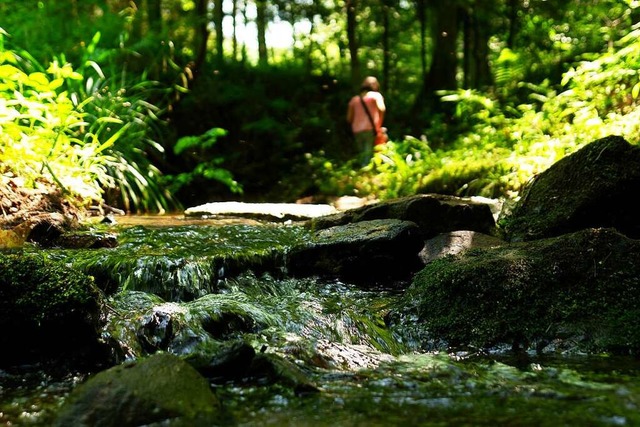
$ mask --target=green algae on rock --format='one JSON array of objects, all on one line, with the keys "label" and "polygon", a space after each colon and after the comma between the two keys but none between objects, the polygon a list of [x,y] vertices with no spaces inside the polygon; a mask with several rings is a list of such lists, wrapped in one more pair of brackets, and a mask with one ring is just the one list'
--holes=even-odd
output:
[{"label": "green algae on rock", "polygon": [[99,351],[99,333],[102,321],[101,311],[103,302],[102,292],[97,288],[92,277],[72,269],[60,262],[49,260],[40,254],[23,254],[0,255],[0,327],[3,332],[0,336],[0,348],[12,350],[1,352],[0,361],[20,360],[24,362],[63,354],[71,358],[80,356],[88,351]]},{"label": "green algae on rock", "polygon": [[483,348],[504,344],[523,349],[533,348],[542,351],[559,348],[595,353],[602,351],[624,354],[637,354],[640,350],[640,333],[636,325],[640,314],[640,242],[626,237],[612,229],[587,229],[582,231],[553,238],[519,243],[487,249],[478,249],[434,261],[417,274],[412,284],[388,318],[395,327],[419,340],[444,343],[453,346],[473,346]]},{"label": "green algae on rock", "polygon": [[196,425],[218,425],[230,416],[223,415],[220,403],[209,387],[209,382],[187,363],[178,357],[167,353],[157,353],[149,357],[133,362],[127,362],[101,372],[74,389],[62,408],[54,425],[59,426],[122,426],[145,425],[164,422],[168,420],[176,420],[188,426],[190,421]]},{"label": "green algae on rock", "polygon": [[636,201],[639,195],[640,183],[640,147],[632,145],[619,136],[609,136],[593,142],[572,154],[561,159],[536,177],[522,193],[520,200],[516,202],[510,210],[505,209],[498,222],[504,232],[507,241],[527,241],[555,236],[580,230],[586,228],[611,227],[632,238],[640,237],[640,224],[637,220]]}]

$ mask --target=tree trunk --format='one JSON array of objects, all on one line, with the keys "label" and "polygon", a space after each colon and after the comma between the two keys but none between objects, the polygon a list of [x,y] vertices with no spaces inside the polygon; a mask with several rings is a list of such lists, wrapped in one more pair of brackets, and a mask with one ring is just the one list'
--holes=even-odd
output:
[{"label": "tree trunk", "polygon": [[196,29],[196,59],[192,70],[194,74],[194,80],[197,76],[199,71],[206,60],[207,46],[209,36],[208,23],[208,17],[207,10],[208,0],[197,0],[196,3],[195,15]]},{"label": "tree trunk", "polygon": [[236,17],[238,10],[238,3],[237,5],[238,0],[232,0],[232,26],[233,30],[232,39],[232,54],[234,63],[237,59],[238,47],[237,32],[237,17]]},{"label": "tree trunk", "polygon": [[390,45],[389,41],[390,35],[390,27],[389,29],[390,22],[389,15],[391,6],[390,4],[390,0],[382,0],[382,16],[383,32],[382,36],[383,54],[383,64],[382,81],[383,91],[385,91],[388,87],[390,71]]},{"label": "tree trunk", "polygon": [[472,61],[475,75],[470,87],[477,89],[484,89],[492,84],[492,78],[489,63],[489,37],[490,39],[489,23],[485,22],[480,19],[472,19],[472,30],[474,37],[472,56]]},{"label": "tree trunk", "polygon": [[437,2],[429,7],[432,14],[432,36],[434,44],[430,68],[425,76],[422,97],[418,96],[416,108],[424,113],[443,112],[447,116],[450,112],[445,110],[445,106],[440,101],[440,96],[437,92],[443,90],[454,90],[458,87],[456,82],[457,62],[457,52],[456,48],[458,33],[458,7],[449,3]]},{"label": "tree trunk", "polygon": [[487,29],[488,27],[488,22],[483,22],[481,13],[475,13],[467,11],[461,11],[462,15],[463,29],[464,33],[463,40],[463,66],[464,88],[480,89],[485,88],[491,84],[491,78],[488,60],[489,51],[488,46],[489,38]]},{"label": "tree trunk", "polygon": [[[242,9],[243,25],[246,28],[249,23],[249,22],[247,14],[247,8],[248,0],[244,0]],[[241,52],[241,63],[243,64],[246,62],[247,58],[247,50],[246,43],[244,40],[242,45]]]},{"label": "tree trunk", "polygon": [[356,30],[357,0],[346,0],[345,2],[347,18],[347,30],[348,48],[350,55],[351,77],[351,82],[354,87],[358,87],[361,79],[360,70],[360,66],[358,54],[358,44]]},{"label": "tree trunk", "polygon": [[262,65],[266,65],[268,62],[268,53],[266,43],[267,15],[266,17],[267,0],[256,0],[257,14],[256,21],[257,29],[258,47],[259,63]]},{"label": "tree trunk", "polygon": [[421,76],[426,76],[427,72],[426,43],[427,24],[426,17],[426,7],[425,0],[416,0],[416,12],[417,16],[420,26],[420,52],[421,72]]},{"label": "tree trunk", "polygon": [[216,38],[216,63],[221,64],[224,58],[223,43],[224,45],[223,22],[224,17],[223,6],[223,0],[215,0],[214,4],[213,21],[215,30]]},{"label": "tree trunk", "polygon": [[423,76],[423,87],[414,102],[412,109],[412,121],[414,125],[410,132],[417,133],[423,132],[424,122],[435,114],[443,113],[445,122],[453,119],[453,113],[450,106],[440,102],[439,90],[454,90],[457,86],[456,82],[457,58],[456,44],[458,33],[458,7],[457,3],[433,1],[433,3],[425,1],[426,11],[431,13],[429,20],[433,45],[429,70]]},{"label": "tree trunk", "polygon": [[450,90],[456,88],[456,70],[457,66],[456,49],[456,42],[458,34],[458,8],[451,5],[452,4],[438,2],[432,9],[435,24],[433,33],[434,45],[433,57],[429,71],[427,74],[425,88],[430,96],[437,90]]}]

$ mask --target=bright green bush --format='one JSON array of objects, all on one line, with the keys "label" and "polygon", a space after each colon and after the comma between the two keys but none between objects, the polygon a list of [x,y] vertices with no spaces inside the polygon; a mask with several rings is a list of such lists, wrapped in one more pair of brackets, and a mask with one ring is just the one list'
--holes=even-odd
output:
[{"label": "bright green bush", "polygon": [[102,190],[99,183],[113,183],[106,170],[103,153],[108,142],[104,143],[95,138],[84,139],[87,123],[81,105],[73,101],[69,92],[61,89],[65,79],[81,80],[82,76],[77,73],[67,64],[60,66],[54,63],[46,72],[25,72],[20,66],[20,58],[15,52],[0,50],[0,172],[25,178],[27,186],[36,187],[38,182],[43,179],[57,183],[63,190],[87,203],[101,199]]},{"label": "bright green bush", "polygon": [[136,82],[124,75],[106,76],[98,63],[88,58],[98,56],[95,51],[99,38],[98,33],[86,50],[86,57],[82,66],[75,71],[62,55],[45,68],[24,51],[5,50],[0,42],[0,159],[3,173],[10,173],[25,179],[28,186],[35,186],[40,179],[54,182],[70,195],[79,197],[82,204],[100,203],[105,200],[128,211],[149,211],[160,212],[174,209],[179,205],[160,184],[161,173],[148,154],[156,152],[155,160],[165,151],[156,138],[162,128],[161,109],[150,101],[175,90],[148,79],[144,74],[135,76]]}]

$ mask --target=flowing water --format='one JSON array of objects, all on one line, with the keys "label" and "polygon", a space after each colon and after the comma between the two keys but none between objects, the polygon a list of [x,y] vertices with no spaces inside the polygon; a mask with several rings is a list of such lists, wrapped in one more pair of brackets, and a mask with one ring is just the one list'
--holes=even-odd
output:
[{"label": "flowing water", "polygon": [[[119,343],[123,360],[137,358],[155,349],[172,352],[187,358],[194,353],[210,351],[229,341],[240,340],[292,363],[318,391],[302,391],[286,381],[264,384],[243,380],[211,381],[212,388],[239,426],[601,426],[640,426],[640,364],[637,359],[602,355],[511,356],[508,352],[425,352],[400,331],[387,328],[383,318],[403,289],[363,289],[341,281],[288,277],[286,271],[266,262],[274,253],[286,254],[288,248],[308,239],[308,232],[295,224],[277,226],[245,221],[186,221],[179,218],[136,217],[115,227],[120,246],[112,249],[76,250],[47,250],[47,256],[64,260],[95,275],[113,287],[109,305],[112,312],[105,333]],[[39,366],[20,366],[0,371],[0,425],[48,425],[71,389],[86,379],[88,373],[62,372]],[[171,338],[156,332],[144,345],[140,343],[140,328],[151,315],[170,318],[175,322]],[[240,271],[238,259],[253,267],[250,271]]]}]

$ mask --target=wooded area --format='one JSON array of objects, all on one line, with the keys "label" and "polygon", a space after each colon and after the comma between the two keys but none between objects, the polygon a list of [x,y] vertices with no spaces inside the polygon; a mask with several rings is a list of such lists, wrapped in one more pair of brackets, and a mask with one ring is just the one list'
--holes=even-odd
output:
[{"label": "wooded area", "polygon": [[[640,2],[631,0],[568,0],[559,3],[540,0],[454,0],[447,2],[416,0],[281,1],[277,0],[49,0],[35,1],[1,0],[0,5],[0,159],[4,176],[16,175],[33,184],[43,177],[90,202],[100,198],[129,211],[162,211],[215,200],[292,201],[306,196],[321,197],[352,195],[386,198],[423,192],[514,198],[525,182],[563,156],[596,138],[616,133],[637,144],[640,53],[639,30]],[[346,104],[366,75],[377,75],[389,110],[385,121],[392,141],[379,149],[370,165],[360,170],[353,161],[355,155],[345,119]]]}]

